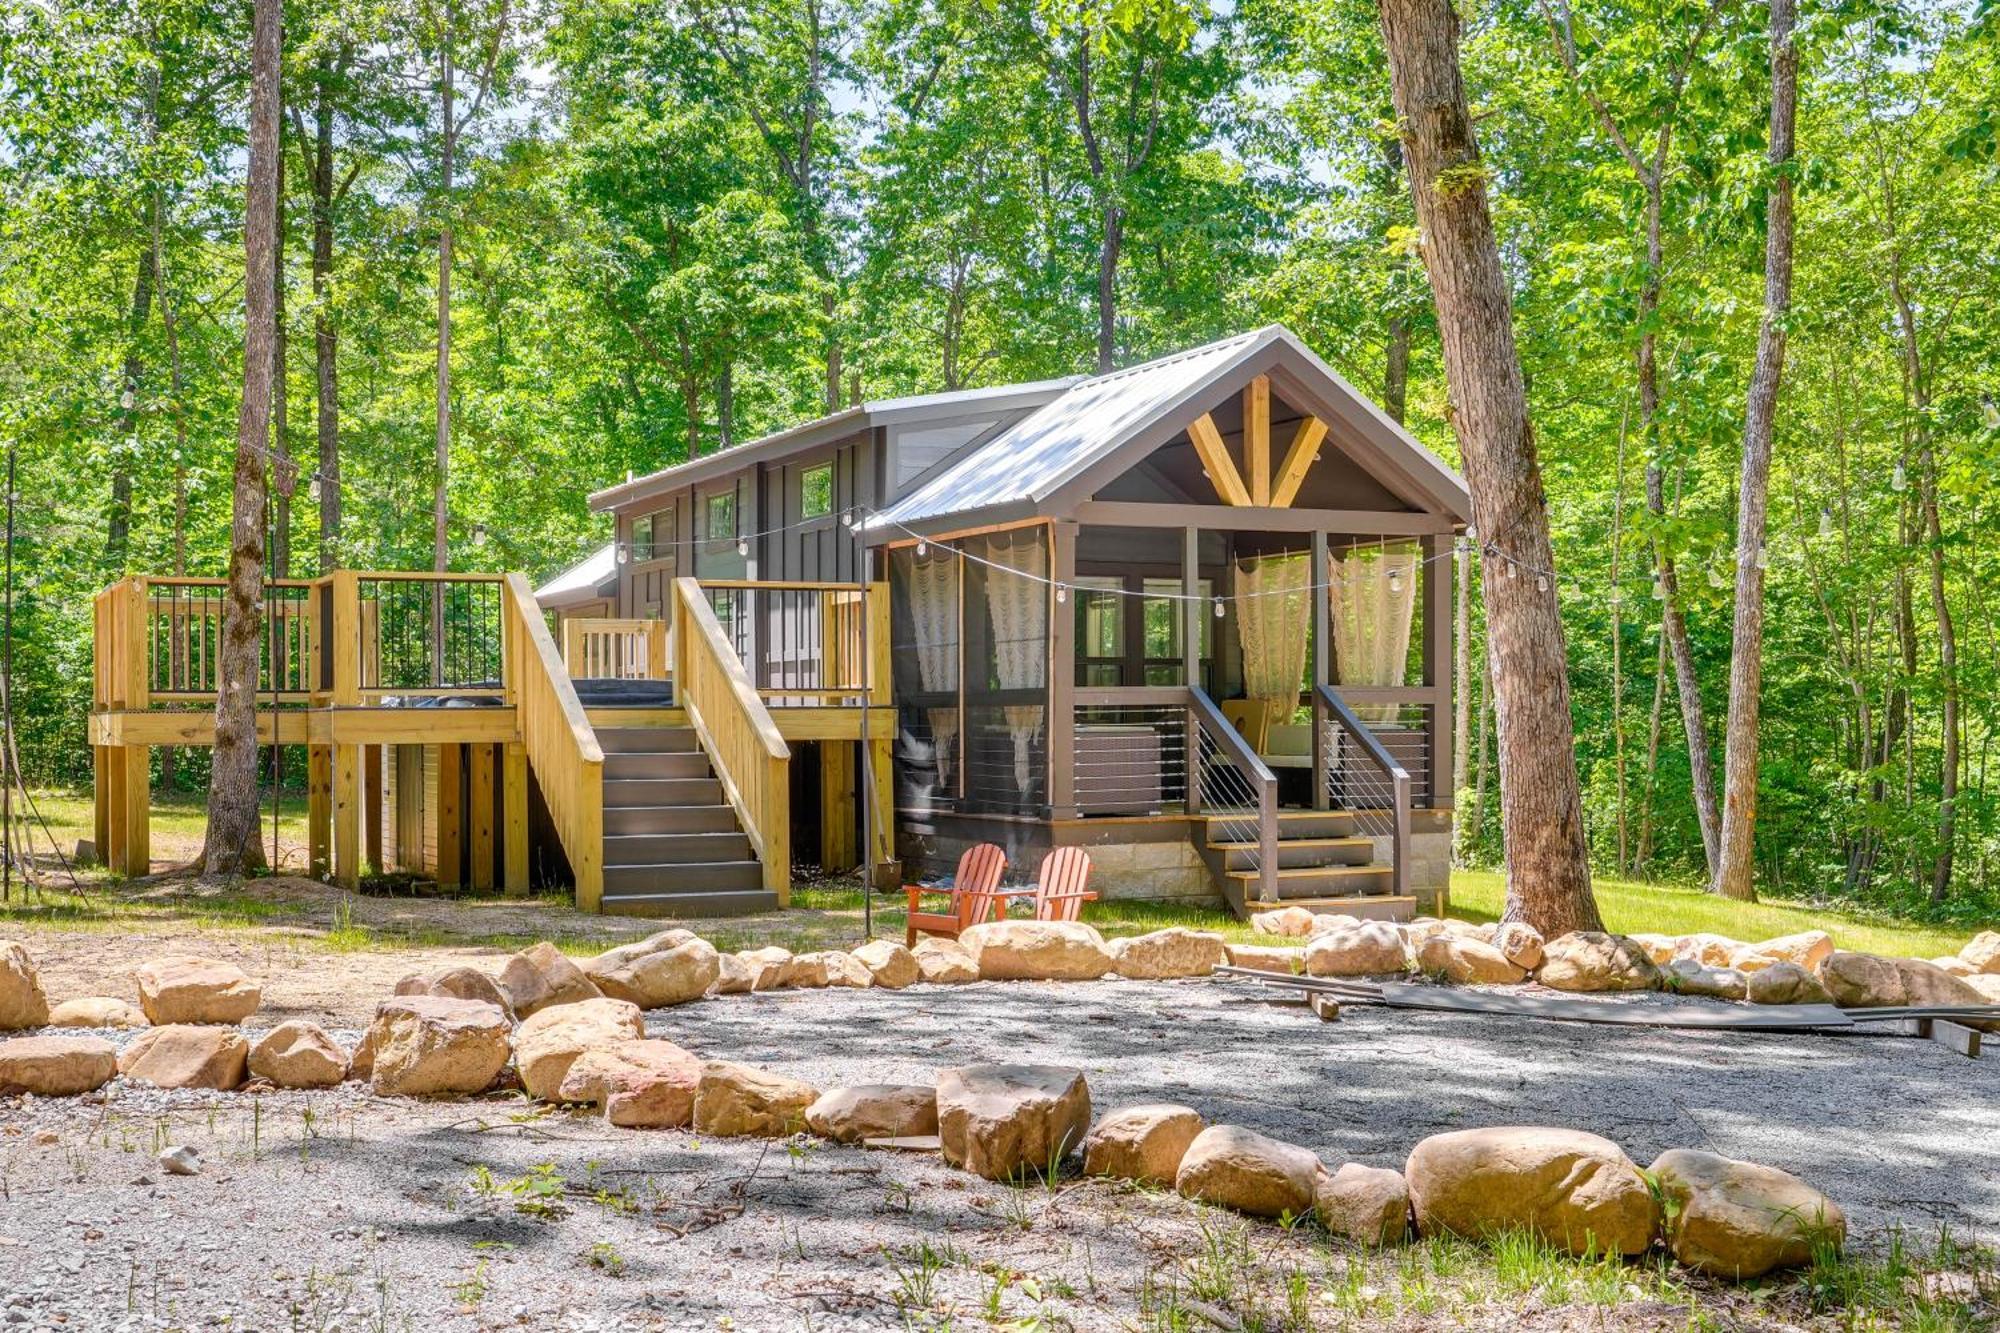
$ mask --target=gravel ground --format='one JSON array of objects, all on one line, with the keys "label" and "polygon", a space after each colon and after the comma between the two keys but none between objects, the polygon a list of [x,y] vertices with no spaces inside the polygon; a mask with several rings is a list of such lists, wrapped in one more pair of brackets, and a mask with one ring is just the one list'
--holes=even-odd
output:
[{"label": "gravel ground", "polygon": [[[809,1329],[936,1327],[899,1306],[958,1310],[957,1325],[1095,1329],[1153,1327],[1140,1316],[1159,1288],[1223,1243],[1241,1244],[1244,1264],[1313,1263],[1331,1283],[1344,1261],[1313,1237],[1217,1221],[1167,1195],[1094,1181],[1020,1189],[993,1186],[922,1157],[803,1144],[702,1141],[684,1133],[612,1131],[588,1115],[540,1112],[512,1095],[445,1104],[374,1100],[358,1083],[328,1093],[210,1094],[147,1089],[116,1081],[103,1102],[0,1102],[0,1329]],[[1970,1061],[1926,1041],[1660,1032],[1353,1008],[1334,1026],[1236,983],[1102,983],[774,993],[723,999],[648,1015],[649,1029],[703,1053],[765,1065],[819,1084],[930,1079],[943,1065],[1026,1058],[1084,1067],[1097,1107],[1169,1099],[1313,1148],[1326,1160],[1396,1165],[1425,1134],[1480,1125],[1542,1122],[1591,1129],[1621,1142],[1642,1165],[1667,1147],[1700,1146],[1796,1171],[1842,1203],[1863,1242],[1892,1225],[2000,1241],[2000,1060]],[[1432,1327],[1686,1327],[1686,1308],[1453,1310]],[[153,1157],[167,1143],[195,1145],[206,1161],[200,1176],[166,1176]]]}]

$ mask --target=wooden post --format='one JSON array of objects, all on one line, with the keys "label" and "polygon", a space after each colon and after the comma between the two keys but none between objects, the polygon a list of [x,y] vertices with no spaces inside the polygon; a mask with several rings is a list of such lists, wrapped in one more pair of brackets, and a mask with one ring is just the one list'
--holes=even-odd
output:
[{"label": "wooden post", "polygon": [[438,746],[437,799],[436,803],[438,824],[436,880],[441,887],[456,888],[463,884],[462,789],[463,745],[445,743]]},{"label": "wooden post", "polygon": [[363,842],[365,861],[379,872],[386,869],[383,852],[384,756],[386,747],[378,744],[363,747]]},{"label": "wooden post", "polygon": [[1425,683],[1431,691],[1426,727],[1429,739],[1427,785],[1431,809],[1450,809],[1454,800],[1454,737],[1451,722],[1454,684],[1452,670],[1453,538],[1449,533],[1430,536],[1423,547],[1427,556],[1422,586],[1425,603],[1424,647]]},{"label": "wooden post", "polygon": [[122,848],[122,863],[114,868],[127,877],[138,877],[150,874],[149,797],[150,793],[149,748],[146,744],[121,746],[117,762],[122,770],[118,786],[122,799],[122,816],[125,830]]},{"label": "wooden post", "polygon": [[111,790],[113,765],[110,747],[96,745],[92,747],[94,777],[93,790],[95,854],[98,864],[109,867],[113,864],[111,857],[112,794]]},{"label": "wooden post", "polygon": [[470,762],[469,802],[470,854],[470,885],[474,892],[490,892],[494,886],[495,801],[494,796],[495,760],[493,744],[479,743],[467,746]]},{"label": "wooden post", "polygon": [[[1328,541],[1326,532],[1317,531],[1312,534],[1310,561],[1312,573],[1308,581],[1309,594],[1313,599],[1312,622],[1312,682],[1314,686],[1331,685],[1332,660],[1330,600],[1328,593],[1320,584],[1331,577]],[[1312,700],[1311,763],[1312,807],[1318,810],[1328,809],[1330,802],[1328,780],[1331,757],[1327,752],[1325,709],[1315,688]]]},{"label": "wooden post", "polygon": [[1272,502],[1272,487],[1270,445],[1270,382],[1268,376],[1257,374],[1243,392],[1243,444],[1251,479],[1250,489],[1253,502],[1258,506],[1269,506]]},{"label": "wooden post", "polygon": [[887,739],[871,739],[866,742],[871,767],[872,795],[875,807],[875,818],[871,821],[870,842],[867,863],[870,872],[894,857],[894,833],[893,744]]},{"label": "wooden post", "polygon": [[354,744],[337,744],[330,747],[332,771],[333,878],[342,887],[352,889],[358,887],[360,876],[362,803],[361,798],[361,747]]},{"label": "wooden post", "polygon": [[528,767],[525,744],[511,741],[504,748],[502,781],[504,809],[503,836],[502,842],[504,859],[503,887],[507,896],[526,896],[529,892]]},{"label": "wooden post", "polygon": [[[1199,529],[1187,526],[1183,531],[1182,577],[1183,602],[1182,645],[1184,683],[1191,691],[1202,688],[1200,667],[1201,617],[1207,611],[1199,599]],[[1199,725],[1190,709],[1184,725],[1185,808],[1190,815],[1198,814],[1202,807],[1202,772]]]},{"label": "wooden post", "polygon": [[859,768],[856,757],[857,744],[828,739],[819,742],[820,762],[820,865],[828,872],[852,869],[857,861],[856,833]]},{"label": "wooden post", "polygon": [[332,870],[332,806],[333,768],[332,747],[324,745],[308,745],[308,876],[314,878],[325,878]]},{"label": "wooden post", "polygon": [[1047,790],[1051,819],[1076,818],[1074,785],[1075,753],[1075,606],[1066,600],[1059,604],[1055,599],[1056,589],[1074,589],[1078,525],[1070,521],[1057,521],[1050,524],[1051,565],[1055,587],[1044,600],[1049,619],[1048,650]]}]

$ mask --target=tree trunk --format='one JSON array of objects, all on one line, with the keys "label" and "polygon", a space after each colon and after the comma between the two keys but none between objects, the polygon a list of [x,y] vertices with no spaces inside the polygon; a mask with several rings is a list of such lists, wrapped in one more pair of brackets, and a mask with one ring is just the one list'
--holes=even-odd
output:
[{"label": "tree trunk", "polygon": [[213,766],[203,858],[205,874],[230,876],[262,867],[264,860],[258,836],[256,692],[258,681],[266,510],[264,453],[269,436],[275,320],[274,297],[281,0],[254,0],[252,84],[248,129],[248,182],[245,229],[245,335],[244,376],[234,472],[231,544],[219,653]]},{"label": "tree trunk", "polygon": [[1714,881],[1715,892],[1734,899],[1754,901],[1754,846],[1764,605],[1765,529],[1775,410],[1783,373],[1792,278],[1793,145],[1796,110],[1797,54],[1792,40],[1793,0],[1771,0],[1769,17],[1772,90],[1768,157],[1772,179],[1768,200],[1764,309],[1755,366],[1747,397],[1738,512],[1736,596],[1726,743],[1722,843]]},{"label": "tree trunk", "polygon": [[1664,709],[1665,683],[1668,667],[1668,648],[1663,628],[1658,640],[1655,676],[1655,690],[1649,718],[1648,737],[1640,824],[1634,861],[1634,873],[1649,879],[1653,843],[1657,786],[1657,769]]},{"label": "tree trunk", "polygon": [[1614,750],[1616,817],[1616,874],[1627,874],[1629,862],[1626,753],[1623,702],[1622,603],[1621,567],[1625,481],[1626,421],[1622,414],[1616,452],[1610,558],[1610,630],[1612,673],[1611,707]]},{"label": "tree trunk", "polygon": [[1116,281],[1122,246],[1124,211],[1116,202],[1105,204],[1098,263],[1097,300],[1098,319],[1096,369],[1100,375],[1116,368]]},{"label": "tree trunk", "polygon": [[718,449],[727,449],[733,445],[733,363],[726,359],[717,377],[715,389],[715,400],[717,416],[717,435]]},{"label": "tree trunk", "polygon": [[[450,363],[454,161],[456,134],[452,40],[452,5],[447,3],[440,43],[441,153],[441,222],[438,246],[437,334],[432,569],[440,574],[448,568],[448,498],[451,428]],[[433,584],[431,600],[431,651],[434,662],[442,663],[445,635],[443,582]]]},{"label": "tree trunk", "polygon": [[1393,316],[1388,320],[1383,387],[1383,408],[1396,423],[1404,424],[1406,415],[1408,369],[1411,346],[1410,320],[1402,316]]},{"label": "tree trunk", "polygon": [[122,366],[119,406],[119,438],[114,442],[112,452],[111,501],[108,515],[106,557],[115,572],[122,573],[127,568],[132,507],[132,471],[140,414],[139,391],[145,367],[139,342],[151,311],[156,279],[156,256],[149,245],[139,257],[127,325],[127,346]]},{"label": "tree trunk", "polygon": [[337,333],[330,308],[334,239],[333,227],[334,175],[332,68],[328,58],[323,56],[316,72],[314,150],[311,186],[313,205],[312,264],[316,382],[315,421],[318,457],[319,502],[319,570],[323,574],[339,566],[342,505],[340,486],[339,425],[337,371]]},{"label": "tree trunk", "polygon": [[1473,518],[1489,552],[1482,586],[1495,684],[1508,893],[1503,919],[1526,921],[1548,936],[1602,927],[1591,888],[1576,769],[1564,640],[1547,515],[1512,324],[1510,294],[1486,204],[1485,182],[1459,68],[1457,18],[1448,0],[1378,0],[1395,102],[1440,330],[1457,436],[1473,501]]},{"label": "tree trunk", "polygon": [[289,446],[286,371],[288,348],[284,291],[284,241],[285,237],[283,123],[281,107],[277,175],[277,199],[273,241],[273,313],[271,417],[274,456],[271,473],[274,487],[271,551],[271,576],[281,579],[290,577],[291,539],[291,497],[295,482]]}]

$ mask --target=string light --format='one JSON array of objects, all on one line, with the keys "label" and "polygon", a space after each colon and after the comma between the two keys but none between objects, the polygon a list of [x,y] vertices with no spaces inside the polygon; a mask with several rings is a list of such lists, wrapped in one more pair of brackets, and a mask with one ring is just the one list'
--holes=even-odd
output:
[{"label": "string light", "polygon": [[747,557],[749,553],[749,546],[747,538],[739,538],[736,544],[736,550],[739,557]]},{"label": "string light", "polygon": [[308,487],[308,492],[310,499],[316,502],[321,498],[322,491],[321,482],[319,476],[313,476],[310,481]]},{"label": "string light", "polygon": [[1218,596],[1213,603],[1213,614],[1218,619],[1224,618],[1225,613],[1225,608],[1223,600]]},{"label": "string light", "polygon": [[1518,578],[1518,567],[1511,561],[1505,561],[1506,577],[1510,580]]},{"label": "string light", "polygon": [[1981,406],[1983,419],[1988,428],[2000,430],[2000,403],[1989,395],[1982,398]]},{"label": "string light", "polygon": [[843,526],[851,529],[855,523],[855,517],[854,513],[851,509],[842,513],[842,520]]},{"label": "string light", "polygon": [[1728,585],[1722,573],[1720,563],[1709,564],[1707,575],[1707,582],[1710,587],[1716,589],[1725,589]]},{"label": "string light", "polygon": [[1823,507],[1819,521],[1818,535],[1822,538],[1831,538],[1834,534],[1834,522],[1830,507]]},{"label": "string light", "polygon": [[1907,490],[1908,484],[1907,472],[1903,463],[1899,460],[1893,467],[1891,482],[1891,489],[1896,492],[1902,492]]},{"label": "string light", "polygon": [[1067,589],[1065,585],[1059,583],[1055,585],[1055,600],[1059,605],[1067,602]]},{"label": "string light", "polygon": [[927,542],[919,541],[916,548],[916,554],[918,558],[923,558],[927,556],[929,547]]},{"label": "string light", "polygon": [[1541,592],[1548,592],[1548,578],[1544,575],[1538,575],[1536,579],[1537,590]]},{"label": "string light", "polygon": [[620,565],[628,564],[630,557],[630,551],[628,546],[623,543],[619,543],[616,552],[616,562]]},{"label": "string light", "polygon": [[1760,570],[1768,570],[1770,566],[1770,560],[1768,547],[1760,545],[1755,558],[1756,567]]}]

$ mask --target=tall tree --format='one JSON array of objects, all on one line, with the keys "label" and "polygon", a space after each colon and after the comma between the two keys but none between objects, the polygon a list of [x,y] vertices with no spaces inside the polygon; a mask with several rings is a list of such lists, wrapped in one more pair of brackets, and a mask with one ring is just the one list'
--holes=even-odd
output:
[{"label": "tall tree", "polygon": [[336,176],[335,130],[339,96],[349,87],[348,76],[354,57],[354,44],[343,35],[319,39],[319,49],[311,68],[310,99],[313,119],[309,129],[296,100],[286,106],[305,171],[311,202],[311,274],[315,363],[314,419],[317,457],[319,525],[318,568],[323,573],[339,565],[342,518],[337,326],[332,305],[332,281],[335,245],[335,211],[359,172],[363,157],[354,153],[345,172]]},{"label": "tall tree", "polygon": [[1460,70],[1458,19],[1448,0],[1378,0],[1398,121],[1440,330],[1454,426],[1473,500],[1473,518],[1488,557],[1482,590],[1495,676],[1507,877],[1505,919],[1526,921],[1548,936],[1602,927],[1592,891],[1575,758],[1565,646],[1547,511],[1514,332],[1511,299],[1486,199],[1489,170],[1480,158]]},{"label": "tall tree", "polygon": [[276,316],[274,307],[278,211],[279,100],[282,0],[254,0],[244,248],[245,323],[243,381],[234,470],[230,553],[218,658],[215,736],[203,862],[207,875],[235,875],[263,866],[258,830],[256,694],[260,665],[266,512],[265,463],[269,439]]},{"label": "tall tree", "polygon": [[1775,419],[1784,366],[1793,272],[1794,137],[1797,112],[1797,54],[1793,38],[1794,0],[1770,0],[1769,31],[1771,83],[1764,300],[1756,360],[1747,394],[1737,521],[1735,614],[1732,641],[1722,837],[1713,886],[1723,896],[1751,901],[1755,899],[1754,866],[1765,604],[1764,577],[1768,563],[1766,523]]}]

